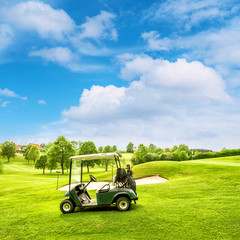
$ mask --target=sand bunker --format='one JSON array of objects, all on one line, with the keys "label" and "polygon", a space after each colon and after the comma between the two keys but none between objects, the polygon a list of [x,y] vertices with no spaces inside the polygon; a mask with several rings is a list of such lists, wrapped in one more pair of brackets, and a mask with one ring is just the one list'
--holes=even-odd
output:
[{"label": "sand bunker", "polygon": [[[136,185],[155,184],[158,183],[162,183],[167,181],[169,180],[160,177],[156,175],[157,176],[145,177],[147,178],[136,179]],[[87,188],[89,190],[93,190],[101,188],[103,186],[109,182],[91,182]],[[68,191],[69,187],[68,185],[67,185],[63,187],[58,189],[58,190],[63,191]],[[71,184],[72,187],[77,184]]]}]

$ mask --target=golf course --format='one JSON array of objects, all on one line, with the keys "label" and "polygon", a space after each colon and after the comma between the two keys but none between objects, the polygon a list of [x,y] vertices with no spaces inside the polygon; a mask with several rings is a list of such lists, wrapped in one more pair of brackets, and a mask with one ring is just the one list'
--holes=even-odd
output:
[{"label": "golf course", "polygon": [[[216,239],[240,239],[240,156],[176,162],[172,161],[162,161],[140,164],[133,167],[134,177],[137,179],[156,175],[170,180],[163,183],[137,186],[137,191],[139,198],[136,205],[133,203],[130,210],[125,212],[117,211],[114,206],[106,208],[87,208],[83,210],[76,208],[75,212],[70,214],[62,214],[59,208],[59,204],[64,198],[64,192],[57,190],[57,176],[56,171],[48,172],[43,175],[41,170],[36,170],[33,164],[29,163],[21,156],[17,156],[9,162],[4,158],[0,159],[3,164],[3,172],[0,176],[0,204],[1,208],[0,221],[0,233],[1,239],[79,239]],[[107,172],[103,169],[93,168],[89,172],[100,181],[111,181],[112,175],[111,169]],[[62,187],[68,183],[68,172],[59,175],[58,187]],[[89,181],[89,175],[84,170],[83,181]],[[91,190],[90,195],[95,198],[95,190]]]}]

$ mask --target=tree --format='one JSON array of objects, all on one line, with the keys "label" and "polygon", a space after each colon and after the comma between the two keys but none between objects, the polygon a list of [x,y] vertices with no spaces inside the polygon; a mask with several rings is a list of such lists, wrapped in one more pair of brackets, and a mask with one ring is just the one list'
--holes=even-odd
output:
[{"label": "tree", "polygon": [[155,152],[158,154],[159,154],[163,153],[163,149],[161,148],[157,148]]},{"label": "tree", "polygon": [[103,147],[101,145],[98,149],[98,152],[101,153],[102,153],[103,149]]},{"label": "tree", "polygon": [[[83,143],[82,144],[79,150],[79,155],[93,154],[98,152],[96,147],[94,143],[92,141],[88,141]],[[95,164],[100,162],[94,160],[91,160],[87,161],[83,161],[83,165],[88,167],[87,168],[88,174],[89,172],[89,167],[94,167]]]},{"label": "tree", "polygon": [[188,153],[187,155],[186,151],[180,151],[179,156],[180,161],[183,161],[188,159]]},{"label": "tree", "polygon": [[145,156],[148,152],[148,148],[142,144],[141,143],[138,147],[137,152],[135,154],[135,160],[136,164],[138,164],[146,162],[146,159],[144,158]]},{"label": "tree", "polygon": [[[51,142],[47,144],[44,144],[44,143],[40,145],[42,148],[42,152],[48,153],[46,152],[50,149],[49,148],[54,144]],[[43,146],[42,147],[42,145],[43,145]]]},{"label": "tree", "polygon": [[47,155],[50,161],[52,162],[56,161],[55,162],[60,164],[62,170],[62,174],[64,174],[64,167],[67,166],[68,166],[69,158],[74,155],[75,155],[75,151],[71,143],[69,141],[68,142],[64,136],[61,136],[57,138],[57,139],[50,148],[47,153]]},{"label": "tree", "polygon": [[117,146],[115,145],[112,146],[112,151],[115,152],[117,151]]},{"label": "tree", "polygon": [[41,143],[40,145],[42,148],[46,147],[46,144],[45,143]]},{"label": "tree", "polygon": [[29,150],[25,152],[25,159],[28,160],[28,164],[29,163],[29,159],[28,156]]},{"label": "tree", "polygon": [[36,162],[35,167],[37,169],[43,169],[43,174],[45,174],[45,169],[47,166],[47,155],[43,155],[41,156],[40,157]]},{"label": "tree", "polygon": [[191,153],[191,149],[190,151],[188,146],[184,144],[180,144],[178,148],[180,152],[183,151],[184,151],[190,155]]},{"label": "tree", "polygon": [[[112,159],[105,159],[104,158],[103,163],[105,166],[105,170],[108,171],[108,165],[112,163],[113,163]],[[112,151],[112,147],[108,145],[106,146],[105,146],[102,152],[105,153],[113,152]]]},{"label": "tree", "polygon": [[78,141],[78,150],[80,148],[83,143],[84,142]]},{"label": "tree", "polygon": [[149,153],[155,153],[157,149],[156,145],[152,144],[150,144],[148,148],[149,148]]},{"label": "tree", "polygon": [[72,144],[74,149],[78,149],[79,145],[77,141],[71,141]]},{"label": "tree", "polygon": [[54,158],[50,158],[49,160],[48,158],[48,162],[47,166],[50,171],[50,173],[51,173],[53,169],[57,169],[58,165],[58,161],[57,163]]},{"label": "tree", "polygon": [[160,160],[172,160],[172,154],[169,152],[164,152],[160,154]]},{"label": "tree", "polygon": [[26,151],[30,151],[30,150],[33,145],[32,144],[28,144],[26,147],[25,151],[28,152]]},{"label": "tree", "polygon": [[134,151],[133,152],[134,144],[131,142],[129,142],[126,148],[127,152],[129,153],[133,153]]},{"label": "tree", "polygon": [[33,160],[35,164],[35,161],[39,158],[40,154],[40,152],[37,146],[33,145],[32,146],[30,150],[27,155],[27,159],[29,160]]},{"label": "tree", "polygon": [[154,153],[148,153],[144,156],[144,160],[146,160],[143,162],[150,162],[155,160],[155,158],[153,154]]},{"label": "tree", "polygon": [[174,151],[178,150],[178,148],[175,144],[171,150],[171,152],[176,152]]},{"label": "tree", "polygon": [[170,149],[171,148],[166,148],[165,147],[164,152],[171,152]]},{"label": "tree", "polygon": [[13,142],[5,141],[1,146],[2,152],[1,154],[2,156],[7,158],[9,163],[10,159],[10,158],[14,158],[15,157],[16,149],[16,144]]},{"label": "tree", "polygon": [[26,147],[26,145],[22,145],[21,148],[22,151],[24,151],[24,149],[22,149]]},{"label": "tree", "polygon": [[178,149],[178,148],[173,152],[171,153],[172,157],[172,160],[176,161],[180,161],[179,154],[180,153]]}]

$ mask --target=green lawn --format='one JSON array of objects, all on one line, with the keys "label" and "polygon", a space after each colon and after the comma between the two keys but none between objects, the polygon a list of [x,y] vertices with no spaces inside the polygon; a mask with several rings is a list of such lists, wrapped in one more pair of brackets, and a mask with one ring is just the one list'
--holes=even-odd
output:
[{"label": "green lawn", "polygon": [[[75,213],[65,215],[60,212],[59,205],[64,198],[64,192],[56,191],[56,173],[42,175],[40,170],[35,170],[33,164],[29,164],[20,156],[8,163],[4,160],[4,174],[0,175],[0,204],[1,208],[0,221],[0,233],[1,239],[102,239],[233,239],[240,239],[240,165],[240,157],[232,157],[181,162],[151,162],[133,167],[135,177],[138,178],[157,174],[170,180],[166,183],[137,186],[139,197],[137,205],[133,204],[131,210],[127,212],[118,212],[114,208],[96,209],[89,209],[82,211],[76,209]],[[111,170],[107,172],[94,169],[90,172],[100,180],[110,180],[112,175]],[[65,185],[68,180],[68,175],[60,176],[59,186]],[[88,180],[86,172],[83,179]],[[94,196],[94,190],[90,194]]]}]

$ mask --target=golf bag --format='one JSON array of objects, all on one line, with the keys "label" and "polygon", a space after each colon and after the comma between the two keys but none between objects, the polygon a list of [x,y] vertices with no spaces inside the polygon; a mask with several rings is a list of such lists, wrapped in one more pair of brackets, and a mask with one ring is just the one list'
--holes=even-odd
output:
[{"label": "golf bag", "polygon": [[118,168],[117,171],[116,175],[115,182],[118,187],[123,187],[132,189],[135,193],[136,191],[136,183],[131,170],[128,170],[127,174],[126,171],[124,168]]},{"label": "golf bag", "polygon": [[132,189],[136,194],[136,182],[133,176],[127,176],[127,182],[126,187]]}]

